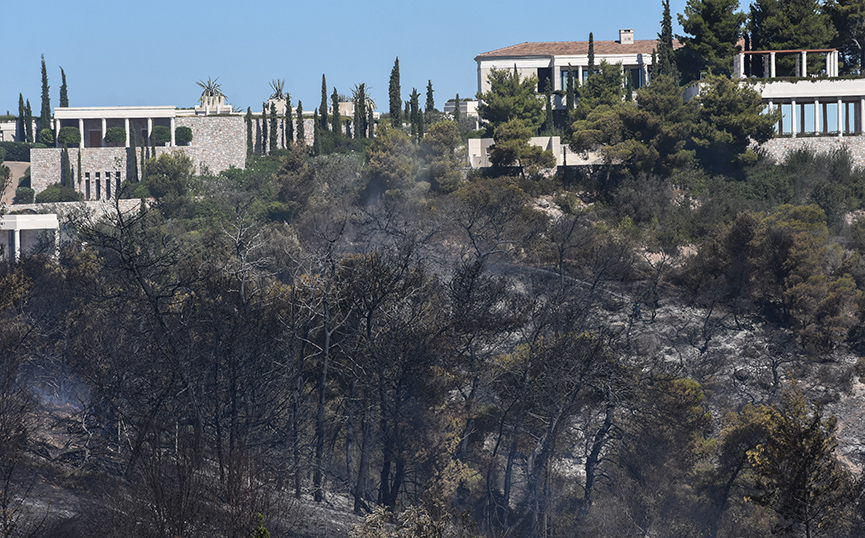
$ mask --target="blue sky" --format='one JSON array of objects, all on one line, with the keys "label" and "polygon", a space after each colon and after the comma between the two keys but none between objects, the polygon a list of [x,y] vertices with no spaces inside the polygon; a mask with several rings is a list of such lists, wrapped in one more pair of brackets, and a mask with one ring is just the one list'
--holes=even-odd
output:
[{"label": "blue sky", "polygon": [[[232,2],[224,0],[149,0],[140,3],[121,0],[42,1],[2,0],[4,61],[0,67],[0,113],[16,113],[19,92],[29,99],[36,117],[40,106],[40,53],[45,55],[53,109],[58,103],[61,65],[66,72],[71,106],[194,105],[199,95],[198,80],[217,77],[230,103],[257,110],[270,93],[269,81],[283,78],[295,104],[301,99],[307,111],[319,105],[322,73],[326,74],[328,87],[348,95],[355,84],[366,82],[379,109],[386,109],[388,80],[395,56],[400,58],[402,96],[405,101],[414,86],[424,96],[427,80],[432,80],[437,108],[458,92],[463,97],[473,96],[477,87],[476,54],[527,41],[585,40],[592,31],[596,40],[617,40],[619,28],[634,28],[636,40],[656,38],[662,13],[660,0],[606,0],[538,3],[530,8],[528,2],[512,0],[437,1],[429,2],[324,0],[319,2]],[[673,18],[684,9],[686,0],[671,0]]]}]

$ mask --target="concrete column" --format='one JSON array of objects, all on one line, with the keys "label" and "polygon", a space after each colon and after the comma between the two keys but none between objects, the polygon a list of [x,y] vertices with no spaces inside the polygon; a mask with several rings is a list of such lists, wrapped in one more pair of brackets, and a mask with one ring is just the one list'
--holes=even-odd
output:
[{"label": "concrete column", "polygon": [[859,112],[860,110],[859,119],[859,123],[858,132],[861,134],[865,133],[865,98],[860,98],[860,103]]},{"label": "concrete column", "polygon": [[124,118],[124,128],[126,132],[125,148],[129,148],[130,146],[130,122],[128,118]]},{"label": "concrete column", "polygon": [[577,85],[578,87],[582,85],[583,83],[583,68],[582,66],[578,66],[578,72],[577,77],[578,75]]},{"label": "concrete column", "polygon": [[100,142],[101,142],[101,146],[105,147],[105,139],[107,126],[107,122],[105,118],[102,118],[101,123],[101,134],[102,138]]},{"label": "concrete column", "polygon": [[21,229],[14,229],[12,233],[13,234],[14,248],[13,253],[14,261],[17,262],[21,259]]},{"label": "concrete column", "polygon": [[800,77],[807,77],[807,52],[803,50],[800,54],[801,55],[800,59],[801,71]]},{"label": "concrete column", "polygon": [[61,128],[61,123],[59,120],[55,122],[55,147],[60,147],[59,144],[59,135]]},{"label": "concrete column", "polygon": [[642,67],[643,77],[643,83],[644,85],[648,85],[649,75],[649,66],[644,64]]},{"label": "concrete column", "polygon": [[814,129],[815,133],[821,133],[820,124],[820,103],[818,99],[815,99],[814,104]]},{"label": "concrete column", "polygon": [[152,118],[147,118],[147,137],[146,144],[148,145],[152,145],[151,142],[151,135],[153,126],[153,122]]},{"label": "concrete column", "polygon": [[795,57],[795,65],[794,76],[801,76],[801,53]]},{"label": "concrete column", "polygon": [[173,118],[170,118],[170,135],[171,137],[170,144],[173,148],[176,144],[175,135],[175,118],[171,117]]},{"label": "concrete column", "polygon": [[838,99],[838,138],[844,137],[844,103],[841,102],[841,99]]},{"label": "concrete column", "polygon": [[791,100],[791,135],[794,139],[797,135],[797,129],[798,125],[797,118],[797,104],[795,100]]},{"label": "concrete column", "polygon": [[84,121],[83,119],[79,119],[79,126],[80,138],[79,149],[83,149],[85,144],[84,143],[86,135],[84,131]]},{"label": "concrete column", "polygon": [[54,258],[59,260],[60,252],[60,234],[59,229],[53,229],[54,241]]},{"label": "concrete column", "polygon": [[776,53],[774,52],[770,52],[770,72],[769,77],[771,78],[775,78],[776,74]]},{"label": "concrete column", "polygon": [[822,129],[819,131],[822,133],[827,133],[829,128],[828,123],[828,103],[824,102],[821,103],[822,115]]},{"label": "concrete column", "polygon": [[737,54],[736,77],[740,79],[745,79],[745,54],[741,52]]}]

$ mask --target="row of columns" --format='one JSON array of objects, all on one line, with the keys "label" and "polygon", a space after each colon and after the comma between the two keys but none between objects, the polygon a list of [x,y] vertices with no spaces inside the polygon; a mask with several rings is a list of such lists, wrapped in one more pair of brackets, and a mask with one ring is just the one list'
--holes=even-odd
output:
[{"label": "row of columns", "polygon": [[[81,136],[78,148],[83,149],[85,146],[85,139],[86,135],[84,125],[85,127],[84,119],[79,118],[78,122],[78,126]],[[124,118],[124,127],[126,134],[125,147],[130,147],[130,118]],[[175,131],[175,117],[170,118],[170,137],[171,135],[170,146],[176,146]],[[102,136],[101,143],[101,147],[105,146],[104,138],[107,131],[107,118],[101,118],[101,132]],[[153,127],[153,118],[147,118],[147,141],[149,145]],[[60,122],[57,122],[56,127],[55,140],[58,136],[61,128]]]},{"label": "row of columns", "polygon": [[[826,51],[825,65],[826,77],[837,77],[839,72],[839,54],[837,50]],[[769,78],[776,78],[776,57],[777,53],[772,51],[758,53],[762,56],[764,77],[767,72]],[[803,50],[796,52],[790,52],[785,54],[796,54],[796,76],[801,77],[807,77],[807,57],[808,51]],[[741,52],[737,54],[734,63],[735,76],[740,79],[745,78],[745,53]]]},{"label": "row of columns", "polygon": [[[554,87],[553,88],[554,91],[563,91],[566,89],[562,80],[561,74],[562,72],[559,66],[559,76],[554,78],[553,83]],[[584,66],[576,66],[576,69],[571,68],[568,70],[577,72],[577,81],[578,85],[582,85],[584,81]],[[642,64],[638,66],[642,69],[644,85],[648,85],[650,76],[649,71],[649,66],[646,64]],[[623,72],[631,67],[622,65]]]},{"label": "row of columns", "polygon": [[[821,133],[828,131],[827,117],[827,107],[828,103],[816,99],[813,101],[814,107],[814,132]],[[795,138],[800,129],[799,114],[797,114],[799,107],[802,107],[801,117],[804,118],[804,106],[809,103],[797,102],[794,98],[791,102],[791,136]],[[842,99],[837,99],[837,130],[839,138],[843,137],[845,120],[844,109],[844,103]],[[865,98],[860,98],[859,102],[860,118],[860,123],[865,117]],[[769,111],[774,111],[775,104],[771,99],[768,103]],[[821,109],[822,111],[822,123],[821,120]]]}]

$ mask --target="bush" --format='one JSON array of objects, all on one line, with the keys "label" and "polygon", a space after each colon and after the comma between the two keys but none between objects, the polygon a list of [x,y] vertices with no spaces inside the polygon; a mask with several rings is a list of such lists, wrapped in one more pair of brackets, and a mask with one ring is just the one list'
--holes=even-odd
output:
[{"label": "bush", "polygon": [[126,142],[126,132],[125,128],[121,127],[111,127],[106,130],[105,139],[106,143],[121,145],[125,146]]},{"label": "bush", "polygon": [[36,203],[52,203],[59,202],[80,201],[80,195],[70,186],[63,186],[58,183],[49,186],[49,187],[35,196]]},{"label": "bush", "polygon": [[0,142],[0,147],[6,151],[6,155],[5,160],[9,161],[24,162],[30,162],[30,148],[42,148],[47,147],[43,144],[37,143],[9,142]]},{"label": "bush", "polygon": [[35,194],[35,192],[32,188],[26,187],[18,187],[16,190],[14,199],[13,204],[28,204],[33,203]]},{"label": "bush", "polygon": [[80,144],[81,140],[81,133],[77,127],[68,126],[61,128],[58,137],[58,143],[68,146],[76,146]]},{"label": "bush", "polygon": [[169,128],[165,126],[154,126],[151,135],[151,141],[152,145],[157,146],[163,146],[171,141],[171,133]]},{"label": "bush", "polygon": [[54,145],[54,135],[51,129],[45,128],[46,129],[41,129],[40,134],[40,142],[48,146]]},{"label": "bush", "polygon": [[192,141],[193,137],[191,128],[184,126],[175,128],[175,141],[177,145],[188,145]]}]

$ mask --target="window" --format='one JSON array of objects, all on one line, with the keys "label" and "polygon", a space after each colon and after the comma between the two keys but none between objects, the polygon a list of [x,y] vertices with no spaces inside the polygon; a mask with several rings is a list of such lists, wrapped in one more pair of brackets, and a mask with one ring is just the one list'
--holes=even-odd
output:
[{"label": "window", "polygon": [[105,172],[105,182],[106,194],[106,198],[109,199],[111,198],[111,173],[109,172]]},{"label": "window", "polygon": [[90,173],[88,172],[86,173],[85,174],[85,200],[90,200],[90,190],[91,186],[90,179]]}]

